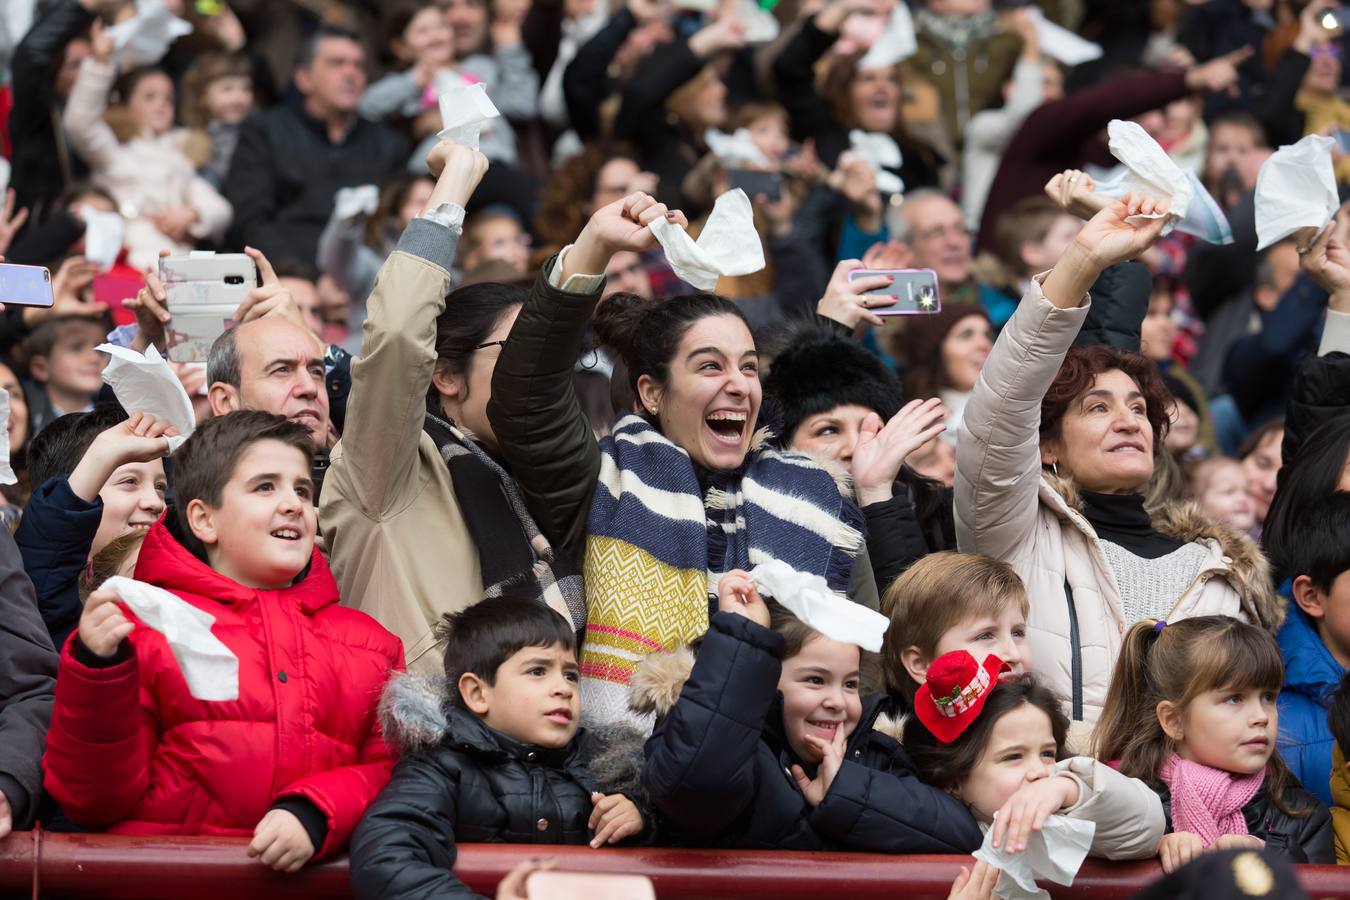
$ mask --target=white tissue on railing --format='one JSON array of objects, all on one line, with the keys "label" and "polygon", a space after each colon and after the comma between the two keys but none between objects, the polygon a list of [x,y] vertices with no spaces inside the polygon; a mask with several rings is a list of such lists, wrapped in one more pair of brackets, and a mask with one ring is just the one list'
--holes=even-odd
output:
[{"label": "white tissue on railing", "polygon": [[233,701],[239,697],[238,657],[210,631],[216,617],[161,588],[121,576],[112,576],[100,588],[114,591],[136,615],[141,624],[163,635],[184,677],[191,696],[202,701]]},{"label": "white tissue on railing", "polygon": [[78,211],[85,224],[85,245],[84,256],[86,260],[97,263],[104,272],[110,269],[116,261],[121,251],[124,239],[125,221],[119,213],[99,210],[87,204],[82,204]]},{"label": "white tissue on railing", "polygon": [[904,181],[890,169],[898,169],[903,163],[903,155],[898,145],[890,135],[882,133],[871,133],[856,129],[849,131],[850,149],[843,154],[840,161],[846,162],[852,159],[862,159],[870,165],[875,174],[877,190],[884,194],[904,193]]},{"label": "white tissue on railing", "polygon": [[1306,227],[1324,228],[1335,215],[1341,204],[1331,155],[1334,139],[1317,135],[1308,135],[1294,144],[1282,146],[1264,162],[1259,172],[1255,192],[1255,222],[1258,239],[1258,252]]},{"label": "white tissue on railing", "polygon": [[162,59],[174,41],[192,32],[192,24],[173,15],[162,0],[136,0],[136,15],[131,19],[106,29],[104,34],[113,40],[115,60],[125,68],[131,68],[154,65]]},{"label": "white tissue on railing", "polygon": [[712,128],[704,133],[704,141],[716,159],[725,166],[732,168],[746,166],[771,166],[771,162],[754,142],[747,128],[739,128],[730,135]]},{"label": "white tissue on railing", "polygon": [[11,411],[9,393],[0,387],[0,484],[17,484],[17,478],[12,468],[10,457],[10,450],[8,432],[8,422]]},{"label": "white tissue on railing", "polygon": [[102,374],[102,380],[111,387],[120,405],[130,413],[144,413],[171,424],[179,433],[179,438],[168,438],[171,453],[195,430],[195,413],[192,402],[182,384],[154,346],[148,347],[144,355],[133,350],[105,343],[96,348],[110,355],[110,359]]},{"label": "white tissue on railing", "polygon": [[1074,66],[1100,58],[1103,54],[1102,47],[1047,19],[1039,7],[1033,5],[1025,7],[1033,21],[1036,32],[1038,46],[1041,53],[1067,66]]},{"label": "white tissue on railing", "polygon": [[881,32],[873,42],[858,64],[859,69],[881,68],[891,66],[912,56],[917,50],[915,28],[910,10],[904,0],[897,0]]},{"label": "white tissue on railing", "polygon": [[824,578],[814,574],[799,572],[781,560],[770,560],[755,567],[750,574],[762,596],[771,596],[809,627],[834,640],[855,645],[872,652],[881,651],[884,633],[889,625],[889,618],[831,591]]},{"label": "white tissue on railing", "polygon": [[349,187],[339,188],[335,195],[334,207],[337,220],[348,223],[360,216],[369,216],[374,214],[378,207],[379,197],[378,185],[368,184]]},{"label": "white tissue on railing", "polygon": [[442,140],[450,140],[475,150],[479,149],[479,139],[484,123],[500,116],[499,112],[487,95],[485,85],[481,83],[461,83],[440,94],[438,101],[444,126],[437,136]]},{"label": "white tissue on railing", "polygon": [[669,263],[677,276],[698,290],[709,291],[715,288],[719,276],[743,276],[762,270],[765,266],[762,243],[754,226],[752,205],[744,191],[738,188],[725,193],[718,198],[697,242],[692,239],[684,228],[663,218],[652,221],[650,230],[662,247]]},{"label": "white tissue on railing", "polygon": [[1024,851],[1014,854],[993,846],[993,827],[986,832],[983,844],[973,856],[1004,872],[995,891],[995,896],[1007,900],[1049,900],[1049,893],[1038,887],[1036,881],[1040,879],[1066,886],[1071,885],[1090,848],[1095,831],[1095,822],[1056,814],[1048,817],[1041,831],[1031,833]]}]

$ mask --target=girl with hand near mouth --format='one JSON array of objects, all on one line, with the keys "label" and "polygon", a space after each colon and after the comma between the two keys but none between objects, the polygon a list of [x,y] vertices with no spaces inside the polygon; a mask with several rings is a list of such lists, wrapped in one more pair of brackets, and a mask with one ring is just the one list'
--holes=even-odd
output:
[{"label": "girl with hand near mouth", "polygon": [[1121,773],[1148,782],[1161,798],[1169,827],[1160,848],[1163,870],[1170,873],[1207,850],[1262,848],[1296,863],[1332,864],[1335,860],[1331,822],[1327,808],[1300,786],[1275,750],[1278,725],[1277,697],[1285,674],[1279,648],[1267,631],[1224,616],[1206,616],[1176,622],[1139,622],[1128,633],[1094,739],[1097,758],[1111,761]]}]

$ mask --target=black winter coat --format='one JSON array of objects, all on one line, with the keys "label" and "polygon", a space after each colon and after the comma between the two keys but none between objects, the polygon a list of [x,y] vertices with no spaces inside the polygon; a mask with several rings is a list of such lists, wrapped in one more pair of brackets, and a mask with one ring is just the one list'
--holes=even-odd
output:
[{"label": "black winter coat", "polygon": [[800,765],[814,778],[814,767],[796,758],[785,739],[778,683],[785,643],[778,634],[731,612],[714,615],[689,675],[672,707],[659,721],[647,745],[641,783],[666,823],[689,843],[725,847],[802,850],[842,850],[901,853],[970,853],[982,843],[981,833],[970,813],[956,798],[919,781],[906,754],[895,740],[872,729],[884,702],[882,695],[866,698],[860,722],[847,742],[846,759],[821,804],[812,809],[790,773],[792,765]]},{"label": "black winter coat", "polygon": [[[1325,806],[1310,793],[1296,783],[1285,792],[1284,804],[1291,809],[1305,808],[1311,810],[1307,816],[1297,817],[1286,814],[1271,804],[1265,790],[1261,791],[1242,810],[1249,834],[1265,841],[1267,851],[1294,864],[1335,864],[1334,835],[1330,814]],[[1170,790],[1166,784],[1150,783],[1162,801],[1167,833],[1173,832]]]},{"label": "black winter coat", "polygon": [[79,592],[79,579],[85,570],[90,551],[102,519],[103,503],[97,495],[91,503],[74,494],[66,477],[46,479],[30,496],[14,538],[23,558],[23,566],[36,591],[37,606],[53,645],[61,649],[77,626],[84,607]]},{"label": "black winter coat", "polygon": [[[365,814],[350,843],[350,878],[355,898],[380,900],[478,897],[453,874],[457,843],[586,844],[594,837],[587,827],[593,806],[592,792],[626,794],[641,806],[635,779],[640,761],[640,740],[635,731],[608,730],[602,735],[582,730],[568,746],[557,751],[519,743],[492,729],[470,712],[445,705],[443,682],[407,675],[394,678],[387,689],[381,706],[386,739],[400,749],[391,780]],[[643,834],[629,839],[628,844],[642,840],[652,832],[649,823]]]}]

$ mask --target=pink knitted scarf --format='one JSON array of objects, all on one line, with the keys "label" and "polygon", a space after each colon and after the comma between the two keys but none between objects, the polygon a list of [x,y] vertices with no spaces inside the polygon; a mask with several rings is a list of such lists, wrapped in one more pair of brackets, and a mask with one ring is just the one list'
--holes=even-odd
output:
[{"label": "pink knitted scarf", "polygon": [[1165,762],[1160,773],[1161,780],[1169,786],[1171,794],[1172,828],[1175,832],[1187,831],[1199,835],[1207,847],[1223,835],[1248,835],[1248,831],[1242,810],[1262,788],[1266,775],[1266,769],[1252,775],[1242,776],[1181,758],[1173,752]]}]

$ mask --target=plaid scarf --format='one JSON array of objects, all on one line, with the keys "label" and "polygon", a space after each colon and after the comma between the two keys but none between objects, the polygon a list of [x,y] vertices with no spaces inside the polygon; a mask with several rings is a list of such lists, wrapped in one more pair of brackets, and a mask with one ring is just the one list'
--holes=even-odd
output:
[{"label": "plaid scarf", "polygon": [[711,598],[722,573],[778,558],[799,571],[823,576],[835,591],[846,591],[862,536],[862,514],[841,492],[831,475],[803,455],[754,447],[740,469],[700,474],[687,453],[638,416],[628,415],[616,422],[613,433],[601,442],[601,470],[588,521],[588,537],[583,566],[588,600],[587,630],[582,652],[582,706],[588,724],[636,719],[628,710],[628,685],[636,666],[647,653],[684,646],[706,632]]},{"label": "plaid scarf", "polygon": [[585,625],[586,609],[583,580],[568,560],[557,557],[528,512],[511,476],[453,424],[428,412],[423,429],[431,436],[448,468],[456,498],[479,557],[485,599],[502,595],[509,588],[525,584],[543,602],[571,622],[578,631]]}]

